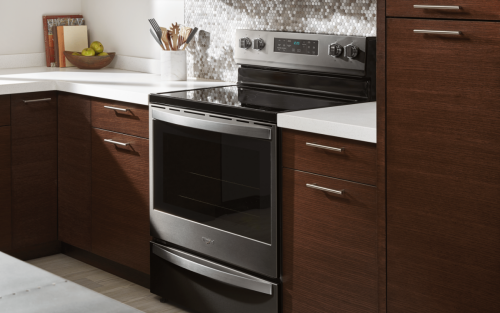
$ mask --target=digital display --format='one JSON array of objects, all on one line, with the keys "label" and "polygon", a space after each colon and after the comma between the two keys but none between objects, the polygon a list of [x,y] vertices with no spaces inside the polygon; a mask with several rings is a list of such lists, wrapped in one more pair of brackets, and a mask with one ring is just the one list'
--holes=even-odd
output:
[{"label": "digital display", "polygon": [[314,55],[318,55],[318,51],[319,41],[313,40],[288,39],[282,38],[275,38],[274,43],[274,52],[289,53],[295,54]]}]

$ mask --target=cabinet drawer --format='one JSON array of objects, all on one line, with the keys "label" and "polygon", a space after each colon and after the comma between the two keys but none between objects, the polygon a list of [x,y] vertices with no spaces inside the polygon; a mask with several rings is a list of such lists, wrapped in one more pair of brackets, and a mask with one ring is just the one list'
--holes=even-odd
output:
[{"label": "cabinet drawer", "polygon": [[500,4],[498,1],[486,0],[386,0],[386,16],[403,17],[437,18],[444,19],[464,19],[487,20],[500,20]]},{"label": "cabinet drawer", "polygon": [[[300,170],[353,181],[374,185],[376,184],[376,146],[375,144],[316,134],[286,129],[283,132],[283,166],[288,168]],[[342,149],[342,153],[315,146],[313,145],[318,145]]]},{"label": "cabinet drawer", "polygon": [[[149,274],[149,243],[150,239],[149,222],[149,140],[97,129],[93,129],[92,140],[92,252],[119,263],[143,272]],[[128,144],[127,147],[103,141],[110,140]]]},{"label": "cabinet drawer", "polygon": [[[344,312],[377,312],[377,255],[376,188],[369,186],[288,169],[283,169],[283,255],[284,313],[313,312],[317,313]],[[320,187],[337,190],[344,190],[344,195],[340,196],[335,194],[307,187],[307,184],[315,184]]]},{"label": "cabinet drawer", "polygon": [[149,138],[149,119],[148,106],[134,104],[102,99],[92,99],[92,126],[99,128],[136,136],[145,138]]},{"label": "cabinet drawer", "polygon": [[11,106],[10,100],[10,96],[8,95],[0,95],[0,126],[3,126],[10,125],[10,104]]}]

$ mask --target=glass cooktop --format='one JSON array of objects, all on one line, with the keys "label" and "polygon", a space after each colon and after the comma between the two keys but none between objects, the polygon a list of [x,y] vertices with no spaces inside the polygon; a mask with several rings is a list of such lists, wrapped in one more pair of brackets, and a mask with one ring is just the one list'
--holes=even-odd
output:
[{"label": "glass cooktop", "polygon": [[328,96],[320,96],[280,90],[274,90],[260,88],[236,86],[230,86],[195,90],[151,95],[150,100],[152,104],[160,104],[173,106],[177,106],[222,114],[229,114],[235,116],[267,121],[276,123],[278,113],[328,107],[355,103],[358,101],[351,99],[345,99]]}]

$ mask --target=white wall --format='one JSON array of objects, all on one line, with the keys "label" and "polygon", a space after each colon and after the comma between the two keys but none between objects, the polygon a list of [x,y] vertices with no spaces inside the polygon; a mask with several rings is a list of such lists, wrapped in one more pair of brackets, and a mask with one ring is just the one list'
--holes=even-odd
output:
[{"label": "white wall", "polygon": [[45,49],[42,18],[43,15],[70,14],[81,14],[81,4],[82,0],[0,0],[0,37],[1,41],[0,48],[0,55],[24,54],[33,53],[44,53]]},{"label": "white wall", "polygon": [[171,25],[173,22],[184,23],[184,0],[82,0],[82,10],[88,26],[89,30],[90,41],[99,41],[105,46],[105,50],[109,52],[115,52],[119,55],[153,59],[159,59],[159,53],[161,49],[151,36],[149,30],[151,27],[147,19],[155,18],[160,26],[166,27]]}]

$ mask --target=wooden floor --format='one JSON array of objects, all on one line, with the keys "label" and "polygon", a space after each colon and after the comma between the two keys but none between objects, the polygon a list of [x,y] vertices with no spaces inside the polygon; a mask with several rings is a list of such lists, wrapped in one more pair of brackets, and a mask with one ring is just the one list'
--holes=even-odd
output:
[{"label": "wooden floor", "polygon": [[59,254],[51,256],[32,260],[27,262],[33,265],[95,291],[147,313],[188,313],[185,311],[177,308],[168,304],[161,303],[159,297],[150,293],[148,289],[128,281],[62,254]]}]

